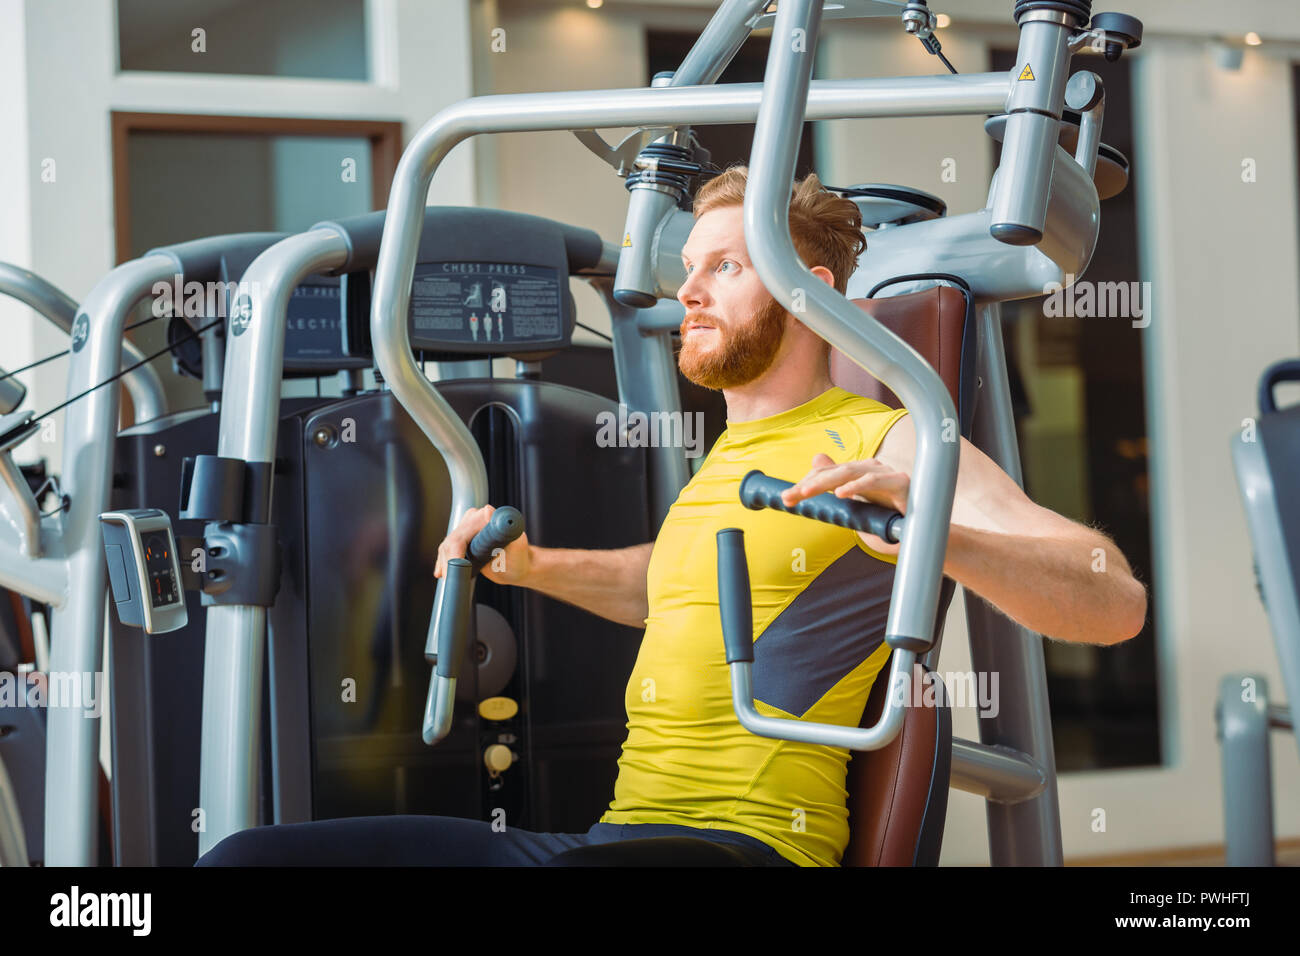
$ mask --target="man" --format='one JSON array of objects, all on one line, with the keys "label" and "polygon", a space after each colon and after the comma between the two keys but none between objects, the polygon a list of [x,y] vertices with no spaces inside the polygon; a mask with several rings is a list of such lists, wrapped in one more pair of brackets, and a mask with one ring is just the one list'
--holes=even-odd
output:
[{"label": "man", "polygon": [[[856,727],[872,684],[890,654],[883,638],[897,547],[871,535],[739,505],[738,480],[753,467],[782,478],[807,471],[785,495],[787,504],[827,491],[889,505],[904,513],[916,440],[910,416],[834,386],[829,377],[829,346],[771,298],[745,252],[742,215],[747,169],[735,166],[702,187],[695,201],[696,223],[682,252],[687,276],[677,296],[686,308],[678,366],[691,381],[724,392],[728,427],[674,503],[654,543],[603,551],[538,547],[523,536],[505,549],[502,569],[482,572],[497,583],[527,587],[646,632],[627,688],[628,732],[610,808],[587,834],[492,833],[487,823],[438,817],[369,818],[268,828],[286,832],[249,855],[257,830],[225,840],[203,862],[317,862],[312,853],[368,852],[367,861],[458,863],[544,864],[566,848],[644,837],[689,836],[726,845],[755,864],[837,865],[848,840],[845,782],[848,751],[756,736],[743,729],[733,713],[717,605],[715,533],[726,526],[745,529],[754,606],[756,707],[763,713]],[[1032,630],[1055,639],[1108,645],[1136,636],[1146,619],[1146,593],[1111,540],[1034,504],[989,458],[963,439],[944,573]],[[814,276],[843,292],[865,244],[856,205],[827,192],[812,174],[793,190],[789,219],[793,244]],[[439,548],[437,576],[490,519],[491,505],[469,511]],[[1106,573],[1093,572],[1097,548],[1106,554]]]}]

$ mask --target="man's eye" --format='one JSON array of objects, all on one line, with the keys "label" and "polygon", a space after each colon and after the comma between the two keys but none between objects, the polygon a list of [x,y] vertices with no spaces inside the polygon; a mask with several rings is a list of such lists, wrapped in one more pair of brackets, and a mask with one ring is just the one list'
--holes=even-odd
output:
[{"label": "man's eye", "polygon": [[719,266],[719,271],[725,266],[734,265],[734,263],[730,260],[724,260]]}]

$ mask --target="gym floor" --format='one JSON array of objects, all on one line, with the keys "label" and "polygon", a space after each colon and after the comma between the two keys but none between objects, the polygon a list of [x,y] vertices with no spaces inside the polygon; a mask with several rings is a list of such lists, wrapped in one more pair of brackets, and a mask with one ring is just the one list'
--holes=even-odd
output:
[{"label": "gym floor", "polygon": [[[1165,851],[1092,857],[1067,858],[1064,863],[1068,866],[1164,866],[1179,867],[1192,866],[1221,867],[1225,865],[1225,853],[1222,845],[1210,845],[1198,847],[1187,847]],[[1275,845],[1276,863],[1280,866],[1300,866],[1300,839],[1279,840]]]}]

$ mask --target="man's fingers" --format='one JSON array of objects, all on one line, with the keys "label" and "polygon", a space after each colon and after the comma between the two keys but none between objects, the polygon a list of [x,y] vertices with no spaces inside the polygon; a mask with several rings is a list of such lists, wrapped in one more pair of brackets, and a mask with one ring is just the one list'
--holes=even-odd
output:
[{"label": "man's fingers", "polygon": [[782,500],[787,506],[792,505],[803,499],[826,491],[830,491],[866,473],[888,471],[887,467],[873,459],[847,463],[814,471],[782,493]]},{"label": "man's fingers", "polygon": [[901,511],[905,508],[910,479],[905,475],[895,472],[873,472],[860,476],[837,487],[834,491],[837,497],[846,498],[856,496],[878,503],[887,504]]},{"label": "man's fingers", "polygon": [[455,529],[450,533],[439,546],[435,569],[435,577],[442,577],[445,572],[446,561],[451,558],[462,557],[466,555],[470,541],[489,521],[495,509],[490,504],[482,507],[466,509]]}]

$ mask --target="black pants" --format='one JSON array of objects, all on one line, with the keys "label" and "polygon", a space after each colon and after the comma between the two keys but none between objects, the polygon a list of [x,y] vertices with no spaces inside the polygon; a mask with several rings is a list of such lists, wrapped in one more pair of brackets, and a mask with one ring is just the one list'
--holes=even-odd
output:
[{"label": "black pants", "polygon": [[222,840],[198,861],[198,866],[591,866],[614,865],[669,866],[795,866],[761,840],[732,831],[663,824],[594,824],[586,834],[539,833],[513,828],[497,830],[487,822],[449,817],[408,815],[352,818],[262,827],[239,832]]}]

